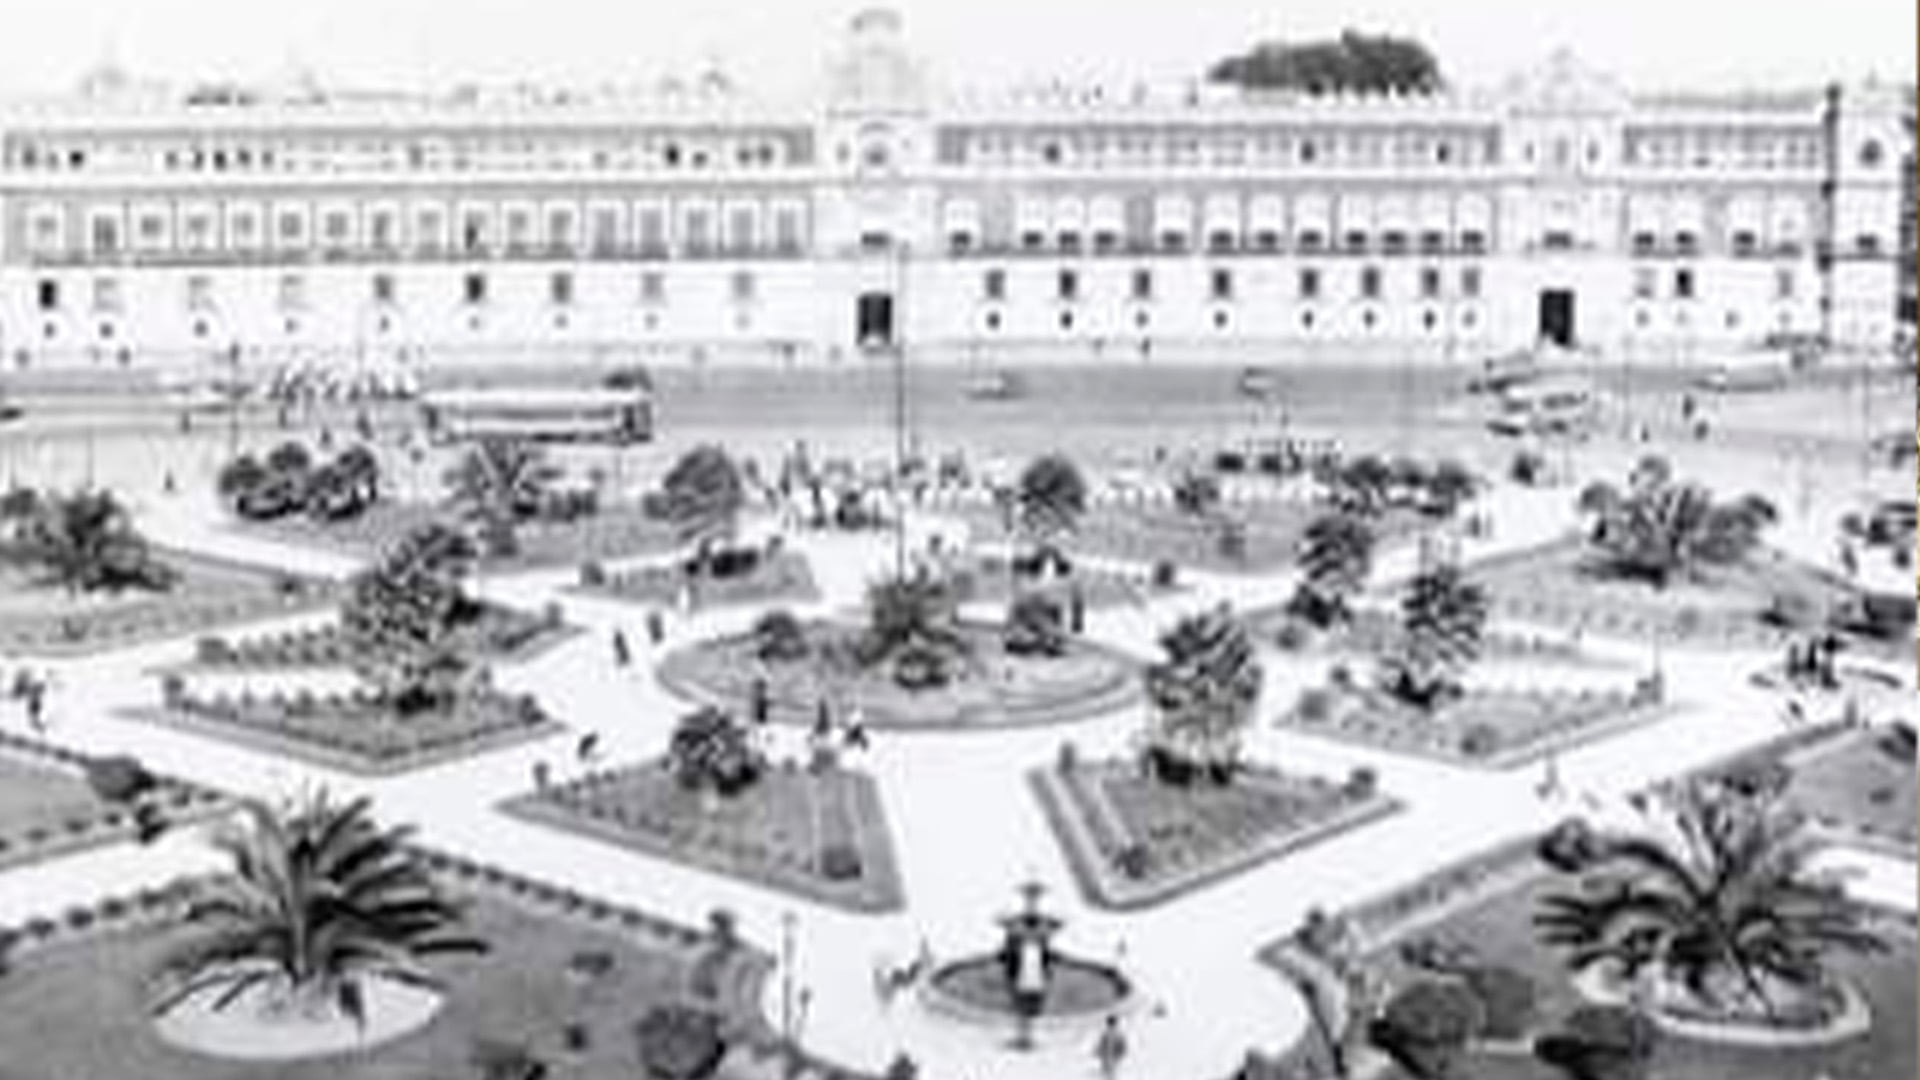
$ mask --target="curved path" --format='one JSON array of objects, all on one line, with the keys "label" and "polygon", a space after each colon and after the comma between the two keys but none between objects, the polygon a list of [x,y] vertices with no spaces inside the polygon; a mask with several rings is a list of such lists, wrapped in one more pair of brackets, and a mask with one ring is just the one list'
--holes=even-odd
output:
[{"label": "curved path", "polygon": [[[924,939],[942,957],[991,946],[994,916],[1014,904],[1017,884],[1037,877],[1068,924],[1064,946],[1093,958],[1119,957],[1150,1005],[1132,1021],[1129,1074],[1166,1080],[1199,1080],[1226,1075],[1251,1047],[1279,1049],[1304,1030],[1302,1007],[1284,982],[1254,962],[1254,950],[1295,926],[1309,908],[1347,905],[1496,842],[1578,812],[1616,808],[1623,793],[1776,734],[1779,699],[1748,685],[1746,675],[1774,656],[1668,652],[1665,662],[1673,695],[1691,707],[1659,723],[1561,755],[1568,799],[1544,802],[1536,793],[1537,770],[1490,775],[1261,728],[1250,737],[1250,756],[1336,776],[1364,764],[1409,805],[1405,812],[1147,911],[1115,916],[1084,904],[1022,776],[1070,737],[1087,753],[1123,752],[1145,718],[1140,708],[1056,728],[970,733],[884,733],[857,764],[877,776],[894,830],[909,910],[891,917],[854,916],[498,814],[492,804],[529,786],[533,764],[546,760],[563,779],[574,767],[565,736],[380,780],[363,779],[112,715],[111,709],[155,700],[151,665],[185,659],[192,643],[176,641],[63,664],[52,737],[80,749],[135,752],[154,767],[237,792],[273,797],[315,782],[373,795],[386,819],[418,823],[424,841],[692,923],[719,905],[735,910],[747,937],[778,950],[784,918],[794,918],[797,984],[809,991],[801,1041],[826,1058],[875,1069],[904,1049],[932,1080],[1054,1080],[1094,1075],[1090,1030],[1057,1033],[1025,1055],[1005,1048],[1006,1034],[934,1019],[907,997],[883,1007],[872,988],[876,960],[908,958]],[[527,664],[497,672],[502,686],[530,688],[577,732],[598,731],[609,762],[659,754],[682,704],[656,685],[644,643],[631,669],[615,669],[608,640],[616,626],[641,643],[639,607],[565,596],[568,618],[591,632]],[[151,849],[117,848],[0,875],[0,922],[200,868],[208,859],[187,836]],[[1192,574],[1193,590],[1146,606],[1090,613],[1090,635],[1142,658],[1153,655],[1156,633],[1178,613],[1226,600],[1245,608],[1279,601],[1292,588],[1290,574],[1251,580]],[[340,573],[348,564],[336,556],[241,538],[221,528],[207,499],[155,496],[142,502],[143,524],[164,542],[315,572]],[[885,537],[806,536],[793,541],[812,558],[823,598],[803,615],[850,608],[893,554]],[[1472,545],[1468,554],[1536,542],[1563,528],[1570,490],[1534,494],[1503,489],[1491,499],[1497,539]],[[481,591],[506,602],[538,606],[571,580],[571,571],[486,578]],[[724,610],[671,619],[669,644],[745,627],[753,612]],[[1310,663],[1271,662],[1262,715],[1270,715],[1319,673]],[[1896,870],[1871,862],[1871,895],[1889,895]],[[1382,559],[1381,577],[1407,572],[1412,556],[1403,550]],[[780,731],[775,753],[798,752],[799,732]],[[778,1024],[779,978],[768,987],[767,1014]]]}]

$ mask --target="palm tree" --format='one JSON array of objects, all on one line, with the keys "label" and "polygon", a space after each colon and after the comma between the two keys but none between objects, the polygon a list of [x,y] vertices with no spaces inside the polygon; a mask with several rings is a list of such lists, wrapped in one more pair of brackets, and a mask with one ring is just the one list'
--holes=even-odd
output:
[{"label": "palm tree", "polygon": [[958,615],[959,597],[950,579],[936,575],[923,566],[908,576],[886,578],[869,587],[866,600],[867,625],[858,645],[858,659],[871,666],[908,652],[954,660],[971,654],[970,642],[960,628]]},{"label": "palm tree", "polygon": [[1443,698],[1458,692],[1461,673],[1478,655],[1488,613],[1487,597],[1482,587],[1466,579],[1456,562],[1440,561],[1425,567],[1412,578],[1402,602],[1402,635],[1398,648],[1384,660],[1387,689],[1402,700],[1422,708],[1431,708]]},{"label": "palm tree", "polygon": [[451,641],[457,628],[477,617],[477,606],[460,584],[475,555],[470,541],[458,531],[436,523],[414,531],[351,580],[342,611],[342,625],[363,674],[380,687],[403,713],[446,702],[466,664]]},{"label": "palm tree", "polygon": [[726,539],[733,535],[746,498],[744,478],[734,460],[720,446],[708,444],[694,447],[682,455],[663,478],[656,498],[661,516],[680,527],[684,541]]},{"label": "palm tree", "polygon": [[1805,818],[1787,807],[1779,788],[1739,789],[1724,783],[1693,783],[1668,794],[1671,821],[1665,833],[1638,835],[1587,834],[1587,841],[1541,851],[1549,864],[1579,880],[1579,889],[1545,896],[1534,920],[1544,944],[1565,950],[1574,971],[1603,965],[1630,981],[1648,972],[1718,1015],[1759,1012],[1770,1020],[1778,1019],[1780,1005],[1815,997],[1831,985],[1824,961],[1833,952],[1869,953],[1885,948],[1834,878],[1813,873],[1808,863],[1815,850],[1805,833]]},{"label": "palm tree", "polygon": [[15,523],[14,548],[22,558],[49,571],[52,580],[71,594],[104,590],[115,591],[132,587],[153,590],[170,588],[178,574],[152,557],[147,540],[136,531],[127,508],[109,491],[80,491],[68,495],[43,498],[32,512]]},{"label": "palm tree", "polygon": [[1372,530],[1355,514],[1336,511],[1317,518],[1305,529],[1300,554],[1303,577],[1288,605],[1291,612],[1321,627],[1345,620],[1349,613],[1349,600],[1362,589],[1370,572],[1375,539]]},{"label": "palm tree", "polygon": [[1044,549],[1075,529],[1087,506],[1088,490],[1084,477],[1070,459],[1060,453],[1049,453],[1032,460],[1022,472],[1016,484],[1014,500],[1020,526],[1038,548]]},{"label": "palm tree", "polygon": [[536,514],[561,472],[533,445],[523,440],[508,438],[484,438],[474,445],[446,475],[451,501],[467,517],[478,522],[490,555],[508,556],[517,552],[516,524]]},{"label": "palm tree", "polygon": [[1160,638],[1165,659],[1146,668],[1145,687],[1157,714],[1148,738],[1149,761],[1161,777],[1180,782],[1202,769],[1219,782],[1228,781],[1237,765],[1240,739],[1251,718],[1263,684],[1263,674],[1244,626],[1225,606],[1183,618]]},{"label": "palm tree", "polygon": [[1740,561],[1757,546],[1764,530],[1778,520],[1777,509],[1765,498],[1752,494],[1728,503],[1717,502],[1706,488],[1698,484],[1677,482],[1666,460],[1649,456],[1636,465],[1624,490],[1603,482],[1590,485],[1579,496],[1578,509],[1591,520],[1589,540],[1605,557],[1605,565],[1615,573],[1649,582],[1657,589],[1664,589],[1675,575],[1690,573],[1702,564],[1724,565]]},{"label": "palm tree", "polygon": [[438,955],[485,952],[485,943],[454,931],[464,913],[439,892],[417,854],[407,846],[408,828],[382,829],[370,819],[368,798],[336,804],[322,791],[289,808],[275,809],[257,801],[244,804],[244,824],[216,834],[213,845],[231,860],[231,875],[216,880],[191,906],[188,920],[201,934],[170,959],[165,971],[173,985],[153,1006],[162,1015],[194,997],[217,991],[211,1008],[222,1011],[251,993],[266,993],[287,1001],[328,1008],[364,1025],[368,982],[386,981],[434,991],[444,990],[444,983],[425,963]]}]

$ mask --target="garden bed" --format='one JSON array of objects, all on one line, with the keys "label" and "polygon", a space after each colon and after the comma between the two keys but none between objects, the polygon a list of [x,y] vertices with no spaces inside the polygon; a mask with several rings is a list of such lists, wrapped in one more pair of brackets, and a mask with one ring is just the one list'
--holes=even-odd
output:
[{"label": "garden bed", "polygon": [[87,755],[0,732],[0,870],[138,837],[145,815],[156,828],[195,823],[222,812],[229,804],[218,792],[181,780],[154,775],[147,790],[124,800],[108,799],[94,789],[86,777]]},{"label": "garden bed", "polygon": [[598,580],[589,580],[589,574],[567,591],[580,595],[662,607],[678,606],[684,587],[695,608],[811,602],[820,596],[806,557],[798,552],[782,551],[760,559],[751,571],[728,577],[688,575],[679,564],[646,566],[624,571],[607,570]]},{"label": "garden bed", "polygon": [[1002,553],[971,553],[955,567],[953,580],[964,602],[1004,605],[1014,596],[1040,594],[1057,602],[1065,612],[1077,590],[1088,611],[1125,606],[1138,606],[1185,591],[1184,586],[1156,584],[1148,571],[1129,573],[1121,570],[1076,564],[1070,572],[1058,575],[1010,577],[1009,558]]},{"label": "garden bed", "polygon": [[[519,551],[507,557],[480,553],[479,566],[489,572],[510,572],[660,554],[679,548],[682,537],[673,525],[647,515],[637,506],[610,506],[573,521],[526,521],[516,529]],[[270,521],[241,523],[240,529],[282,542],[323,548],[369,559],[425,525],[458,522],[457,512],[433,503],[380,501],[355,518],[319,523],[303,516]]]},{"label": "garden bed", "polygon": [[1691,579],[1677,580],[1664,590],[1642,582],[1611,576],[1601,569],[1583,538],[1568,537],[1535,547],[1495,556],[1468,566],[1468,577],[1485,585],[1496,616],[1638,642],[1729,649],[1780,647],[1820,626],[1781,624],[1767,617],[1780,599],[1813,612],[1825,611],[1857,599],[1858,590],[1840,578],[1772,549],[1762,549],[1735,565],[1702,567]]},{"label": "garden bed", "polygon": [[[475,1059],[481,1050],[522,1050],[548,1065],[550,1076],[623,1077],[643,1075],[635,1024],[655,1007],[688,1006],[715,1014],[728,1049],[717,1076],[739,1076],[772,1060],[776,1038],[760,1015],[761,989],[773,963],[768,953],[742,942],[724,948],[708,933],[449,855],[425,853],[447,893],[470,906],[465,929],[491,945],[486,955],[435,960],[434,969],[449,985],[443,1005],[425,1028],[374,1049],[270,1065],[190,1054],[163,1042],[148,1011],[150,981],[168,953],[185,939],[184,911],[195,884],[191,879],[20,926],[9,975],[0,980],[0,1038],[7,1077],[87,1077],[155,1080],[385,1080],[483,1076]],[[849,1080],[854,1074],[811,1063],[820,1080]]]},{"label": "garden bed", "polygon": [[1281,727],[1367,747],[1485,769],[1502,770],[1529,764],[1550,754],[1659,720],[1673,711],[1644,679],[1631,690],[1469,690],[1428,710],[1408,704],[1382,690],[1358,685],[1331,686],[1309,690],[1276,721]]},{"label": "garden bed", "polygon": [[1401,804],[1375,791],[1370,777],[1357,777],[1346,784],[1264,768],[1242,768],[1227,786],[1202,780],[1180,787],[1149,777],[1135,762],[1106,760],[1035,769],[1028,776],[1085,897],[1095,905],[1119,911],[1154,906],[1398,811]]},{"label": "garden bed", "polygon": [[0,566],[0,653],[53,656],[85,655],[169,638],[206,633],[216,628],[279,617],[319,608],[337,599],[338,586],[330,581],[271,570],[180,550],[155,548],[152,557],[178,575],[169,589],[154,591],[133,588],[121,591],[71,594],[40,582],[29,568]]},{"label": "garden bed", "polygon": [[[1419,938],[1469,950],[1476,965],[1506,969],[1526,977],[1536,999],[1524,1038],[1470,1048],[1460,1073],[1478,1080],[1564,1080],[1565,1074],[1537,1061],[1525,1048],[1532,1037],[1589,1000],[1566,969],[1562,955],[1536,942],[1533,917],[1543,892],[1566,887],[1532,855],[1533,837],[1453,866],[1334,918],[1351,929],[1352,954],[1344,961],[1365,972],[1375,986],[1395,989],[1419,978],[1437,977],[1413,968],[1402,954],[1402,946]],[[1887,955],[1836,957],[1833,970],[1862,992],[1875,1021],[1865,1035],[1847,1042],[1814,1047],[1740,1045],[1725,1039],[1697,1039],[1669,1029],[1659,1042],[1648,1075],[1665,1080],[1802,1080],[1816,1076],[1907,1077],[1920,1066],[1911,1019],[1916,1010],[1914,926],[1910,917],[1876,910],[1872,920],[1890,945]],[[1261,959],[1296,983],[1331,978],[1325,960],[1292,936],[1261,951]],[[1401,1080],[1408,1075],[1367,1049],[1354,1074]],[[1306,1067],[1307,1059],[1323,1056],[1311,1034],[1287,1053],[1278,1069]],[[1287,1076],[1282,1070],[1260,1076]]]},{"label": "garden bed", "polygon": [[728,796],[686,789],[661,760],[585,777],[508,800],[502,807],[509,814],[576,832],[702,870],[734,877],[850,911],[878,914],[902,910],[904,901],[891,835],[876,785],[868,776],[839,767],[817,771],[786,767],[771,769],[740,793]]},{"label": "garden bed", "polygon": [[[1162,562],[1216,573],[1264,574],[1293,565],[1308,525],[1330,511],[1321,501],[1297,498],[1226,503],[1222,508],[1224,518],[1239,522],[1243,541],[1238,556],[1222,546],[1223,517],[1192,514],[1165,503],[1099,504],[1088,507],[1064,545],[1070,553],[1149,564]],[[1390,510],[1369,521],[1383,545],[1409,537],[1430,520],[1405,510]],[[999,511],[990,505],[964,505],[955,509],[973,535],[987,539],[1005,536]]]},{"label": "garden bed", "polygon": [[511,696],[489,691],[468,693],[452,708],[426,710],[403,717],[372,693],[357,691],[346,695],[278,692],[265,696],[219,694],[202,699],[185,693],[161,707],[126,710],[130,717],[210,736],[369,777],[392,775],[552,735],[565,726],[542,711],[529,695]]},{"label": "garden bed", "polygon": [[[1375,607],[1355,609],[1348,620],[1326,630],[1313,627],[1281,606],[1252,610],[1243,617],[1256,641],[1294,655],[1369,657],[1393,655],[1399,648],[1403,634],[1399,612]],[[1586,668],[1618,668],[1621,662],[1589,654],[1564,635],[1556,637],[1489,629],[1481,637],[1480,655],[1484,660],[1551,664],[1556,666]]]},{"label": "garden bed", "polygon": [[[247,637],[205,636],[198,642],[194,661],[175,670],[273,670],[323,667],[354,668],[359,658],[339,623]],[[491,603],[481,603],[477,620],[453,629],[450,640],[457,652],[482,663],[515,663],[534,659],[579,631],[560,622],[558,607],[538,614]]]},{"label": "garden bed", "polygon": [[753,634],[732,635],[699,642],[670,652],[656,672],[662,685],[680,696],[747,715],[756,679],[766,682],[772,721],[811,725],[823,700],[842,721],[857,709],[870,728],[906,730],[982,729],[1066,723],[1108,713],[1139,701],[1141,693],[1138,665],[1118,653],[1081,638],[1071,639],[1061,657],[1014,656],[1004,649],[999,626],[961,623],[961,632],[973,650],[946,685],[920,690],[904,689],[890,677],[887,665],[860,667],[848,653],[858,628],[829,622],[806,623],[805,636],[812,644],[805,656],[794,660],[763,660]]}]

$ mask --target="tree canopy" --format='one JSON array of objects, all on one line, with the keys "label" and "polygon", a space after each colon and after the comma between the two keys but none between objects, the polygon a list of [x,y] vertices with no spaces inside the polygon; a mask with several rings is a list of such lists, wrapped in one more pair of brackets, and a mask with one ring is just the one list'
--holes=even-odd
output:
[{"label": "tree canopy", "polygon": [[1208,81],[1252,89],[1296,90],[1315,95],[1338,93],[1376,93],[1429,94],[1443,88],[1444,82],[1437,60],[1426,46],[1416,40],[1346,29],[1336,39],[1300,42],[1272,41],[1257,44],[1247,52],[1218,60],[1208,71]]}]

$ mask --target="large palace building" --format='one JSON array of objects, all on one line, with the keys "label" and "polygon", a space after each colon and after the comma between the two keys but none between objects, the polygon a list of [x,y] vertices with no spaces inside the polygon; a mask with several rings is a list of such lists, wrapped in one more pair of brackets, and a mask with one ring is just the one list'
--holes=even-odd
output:
[{"label": "large palace building", "polygon": [[855,358],[861,343],[900,342],[924,358],[1339,360],[1465,361],[1543,339],[1652,363],[1706,357],[1780,333],[1882,347],[1913,322],[1913,88],[1843,85],[1749,95],[1638,95],[1560,55],[1496,88],[1417,97],[1264,95],[1199,84],[1172,92],[1049,87],[988,99],[941,91],[907,47],[896,15],[860,14],[813,99],[758,101],[716,75],[633,93],[390,95],[217,87],[175,93],[102,70],[68,100],[15,103],[0,116],[0,353],[7,369],[252,363],[419,364],[635,356],[695,362],[835,363]]}]

